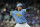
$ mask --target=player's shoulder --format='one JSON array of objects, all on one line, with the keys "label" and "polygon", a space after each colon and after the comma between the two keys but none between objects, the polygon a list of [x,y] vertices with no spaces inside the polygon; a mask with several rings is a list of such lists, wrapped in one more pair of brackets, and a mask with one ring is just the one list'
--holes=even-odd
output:
[{"label": "player's shoulder", "polygon": [[15,11],[10,11],[11,13]]},{"label": "player's shoulder", "polygon": [[21,10],[26,11],[26,9],[23,9]]},{"label": "player's shoulder", "polygon": [[16,10],[12,11],[9,12],[15,12]]},{"label": "player's shoulder", "polygon": [[10,11],[10,15],[15,14],[13,13],[17,13],[14,11]]}]

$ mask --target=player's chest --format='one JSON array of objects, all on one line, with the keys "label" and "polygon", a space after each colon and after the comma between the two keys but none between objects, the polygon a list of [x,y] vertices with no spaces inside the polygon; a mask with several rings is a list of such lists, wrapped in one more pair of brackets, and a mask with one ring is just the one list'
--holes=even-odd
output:
[{"label": "player's chest", "polygon": [[23,16],[24,12],[22,11],[16,11],[14,14],[14,16],[21,17],[19,16]]},{"label": "player's chest", "polygon": [[21,11],[15,11],[14,14],[16,16],[21,16],[25,14],[25,12]]},{"label": "player's chest", "polygon": [[21,16],[23,14],[22,11],[17,11],[13,14],[16,16]]}]

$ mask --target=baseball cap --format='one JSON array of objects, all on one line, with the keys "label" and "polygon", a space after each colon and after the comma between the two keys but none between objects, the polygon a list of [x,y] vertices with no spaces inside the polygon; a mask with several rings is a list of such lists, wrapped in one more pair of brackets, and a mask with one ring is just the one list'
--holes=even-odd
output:
[{"label": "baseball cap", "polygon": [[19,3],[18,2],[17,7],[22,6],[22,5],[23,4]]}]

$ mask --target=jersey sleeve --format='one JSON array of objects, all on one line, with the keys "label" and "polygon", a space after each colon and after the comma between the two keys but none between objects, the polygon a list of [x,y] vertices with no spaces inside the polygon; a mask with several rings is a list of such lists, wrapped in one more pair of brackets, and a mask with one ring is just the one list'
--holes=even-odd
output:
[{"label": "jersey sleeve", "polygon": [[27,12],[27,9],[23,9],[23,11]]},{"label": "jersey sleeve", "polygon": [[25,13],[27,11],[25,8]]}]

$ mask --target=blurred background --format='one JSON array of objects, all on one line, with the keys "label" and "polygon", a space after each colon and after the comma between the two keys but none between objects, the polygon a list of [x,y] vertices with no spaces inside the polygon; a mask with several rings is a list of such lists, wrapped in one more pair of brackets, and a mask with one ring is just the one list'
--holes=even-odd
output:
[{"label": "blurred background", "polygon": [[32,27],[40,27],[40,0],[0,0],[0,27],[14,27],[16,24],[13,18],[10,14],[10,10],[11,11],[15,10],[17,2],[18,3],[22,3],[23,4],[23,8],[26,8],[27,10],[27,20],[28,24]]}]

